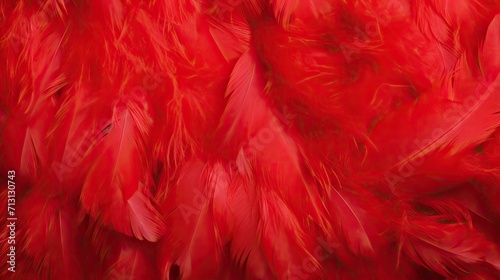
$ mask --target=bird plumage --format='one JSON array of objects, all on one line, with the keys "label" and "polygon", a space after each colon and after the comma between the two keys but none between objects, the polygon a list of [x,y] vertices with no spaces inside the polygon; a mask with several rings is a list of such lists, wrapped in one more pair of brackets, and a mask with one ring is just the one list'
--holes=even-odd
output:
[{"label": "bird plumage", "polygon": [[[500,2],[489,0],[371,1],[299,0],[152,0],[61,0],[37,1],[19,0],[0,3],[0,168],[1,186],[11,185],[10,169],[16,172],[16,273],[9,272],[7,262],[2,261],[1,279],[497,279],[500,274]],[[11,231],[5,226],[2,231],[2,257],[11,250],[8,242]],[[0,203],[5,210],[12,192],[2,186]],[[0,218],[5,222],[9,214],[2,209]]]}]

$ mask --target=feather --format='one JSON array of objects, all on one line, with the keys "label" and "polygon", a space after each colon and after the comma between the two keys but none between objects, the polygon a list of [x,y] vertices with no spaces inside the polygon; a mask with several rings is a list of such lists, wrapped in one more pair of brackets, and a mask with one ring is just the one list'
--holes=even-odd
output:
[{"label": "feather", "polygon": [[[252,50],[242,56],[235,67],[230,81],[228,85],[228,91],[231,95],[221,121],[223,131],[230,131],[225,136],[226,146],[233,147],[233,157],[240,173],[245,176],[260,178],[257,182],[267,185],[288,200],[297,210],[306,207],[302,202],[290,196],[287,190],[280,186],[286,186],[302,193],[313,203],[308,210],[321,224],[322,220],[321,207],[317,190],[310,186],[306,175],[302,173],[301,161],[293,131],[288,132],[263,96],[265,91],[262,76],[262,69]],[[264,167],[264,162],[276,167],[281,166],[283,171],[288,171],[286,175],[276,177],[272,170]],[[249,104],[247,109],[239,109],[243,103]],[[247,159],[252,169],[245,169]],[[251,121],[242,123],[251,116]],[[242,69],[252,69],[249,73]]]},{"label": "feather", "polygon": [[274,11],[274,15],[276,19],[278,22],[286,27],[288,24],[293,13],[297,6],[299,1],[295,0],[274,0],[270,1],[272,6],[273,6]]},{"label": "feather", "polygon": [[52,171],[50,174],[53,181],[58,183],[52,186],[56,193],[62,192],[62,187],[69,194],[73,196],[78,196],[81,191],[81,185],[71,183],[82,180],[83,176],[74,170],[82,167],[84,156],[98,141],[102,130],[106,127],[108,119],[106,114],[108,110],[105,106],[99,105],[102,99],[93,98],[87,84],[81,83],[68,90],[67,94],[55,115],[53,127],[47,133],[47,145]]},{"label": "feather", "polygon": [[500,215],[500,210],[498,206],[500,199],[500,189],[496,182],[500,177],[500,171],[498,167],[498,163],[500,159],[500,129],[497,129],[495,133],[485,142],[481,146],[482,152],[476,158],[475,170],[476,174],[475,179],[479,185],[475,187],[478,188],[484,198],[483,202],[485,207],[484,213],[492,213],[493,215],[482,214],[492,220],[492,222],[498,222]]},{"label": "feather", "polygon": [[417,11],[423,10],[424,8],[431,9],[435,12],[435,16],[431,16],[427,18],[421,17],[420,20],[430,25],[435,22],[437,17],[444,21],[448,27],[449,33],[453,34],[453,39],[457,44],[456,49],[463,49],[469,52],[468,60],[473,61],[473,55],[478,49],[478,43],[482,40],[488,26],[499,9],[498,3],[494,1],[465,1],[467,0],[458,1],[453,5],[449,5],[449,2],[441,0],[440,1],[431,0],[420,3],[415,2]]},{"label": "feather", "polygon": [[276,194],[271,192],[267,193],[263,193],[260,203],[261,211],[261,222],[259,227],[262,232],[262,241],[268,262],[271,263],[278,279],[296,277],[296,267],[302,266],[303,262],[307,262],[310,273],[316,277],[321,277],[322,273],[320,264],[313,255],[305,233],[301,228],[298,220],[292,212]]},{"label": "feather", "polygon": [[25,256],[30,258],[34,262],[34,266],[38,267],[40,275],[45,279],[65,279],[70,278],[74,275],[83,275],[82,248],[79,241],[82,237],[82,233],[79,227],[80,220],[75,203],[71,201],[65,202],[56,197],[49,197],[39,191],[34,191],[22,202],[30,205],[30,209],[23,209],[19,214],[20,218],[25,221],[19,229],[19,235],[23,240],[23,247],[18,246],[19,249],[24,251]]},{"label": "feather", "polygon": [[[252,29],[254,33],[253,41],[256,51],[260,52],[260,57],[264,65],[271,66],[272,89],[275,93],[274,98],[277,104],[283,103],[289,108],[301,108],[300,113],[313,115],[313,117],[334,118],[340,122],[345,121],[352,127],[351,123],[340,116],[348,114],[337,102],[337,90],[341,88],[342,82],[349,79],[349,72],[341,70],[345,64],[345,58],[340,54],[331,54],[325,50],[323,46],[312,40],[306,44],[304,38],[299,34],[295,34],[284,31],[272,21],[262,21]],[[312,48],[304,48],[308,45]]]},{"label": "feather", "polygon": [[[401,246],[405,253],[418,263],[424,265],[446,277],[456,273],[461,274],[473,272],[475,267],[483,263],[491,265],[497,272],[500,268],[500,253],[498,245],[487,240],[479,233],[453,216],[454,211],[445,207],[444,209],[434,208],[440,214],[431,216],[426,216],[416,213],[411,213],[403,220],[402,229],[402,237]],[[452,213],[442,212],[447,210]]]},{"label": "feather", "polygon": [[190,0],[175,0],[173,1],[169,1],[157,2],[156,5],[162,10],[163,16],[166,20],[168,24],[181,24],[188,20],[194,13],[198,11],[197,5],[194,1]]},{"label": "feather", "polygon": [[[456,176],[450,169],[464,154],[472,152],[474,148],[488,137],[500,123],[500,119],[497,113],[499,109],[498,78],[492,82],[483,82],[475,87],[476,95],[469,94],[466,98],[452,102],[441,99],[446,87],[436,91],[433,97],[423,98],[414,105],[410,105],[395,112],[377,123],[370,136],[376,146],[374,153],[369,153],[365,166],[372,166],[376,157],[380,168],[388,168],[398,177],[394,182],[401,182],[414,175],[425,174],[434,175],[442,177],[448,172],[448,178]],[[380,140],[383,133],[388,131],[388,124],[391,128],[391,135],[399,133],[412,134],[404,143],[399,142],[397,146],[385,139],[383,144]],[[435,159],[441,161],[441,168],[433,171],[426,169]],[[457,84],[454,89],[459,93],[462,89],[463,84]],[[380,161],[380,154],[385,154],[384,159]],[[413,130],[408,132],[407,128],[412,126]],[[464,131],[463,127],[472,128]]]},{"label": "feather", "polygon": [[[216,41],[212,35],[210,25],[211,19],[207,16],[197,15],[176,28],[171,55],[177,60],[177,74],[174,89],[173,101],[169,105],[177,121],[174,133],[174,139],[186,139],[191,146],[200,142],[206,148],[211,147],[217,123],[223,109],[224,97],[223,93],[232,64],[224,58],[224,51],[219,48]],[[195,46],[203,45],[215,55],[206,56]],[[206,103],[213,104],[209,107],[202,107]],[[192,30],[199,30],[194,34]]]},{"label": "feather", "polygon": [[109,130],[94,147],[91,155],[84,162],[90,166],[89,172],[86,177],[81,196],[82,207],[94,218],[101,221],[107,226],[112,227],[116,230],[130,236],[134,236],[141,240],[156,241],[165,234],[166,229],[161,217],[157,210],[149,189],[151,182],[147,177],[142,165],[144,160],[139,154],[144,148],[144,138],[149,132],[149,114],[139,105],[131,101],[125,104],[117,103]]},{"label": "feather", "polygon": [[346,243],[353,252],[353,253],[366,256],[373,256],[375,244],[372,244],[376,235],[371,233],[367,228],[370,224],[367,215],[366,209],[364,209],[358,205],[356,197],[332,188],[330,195],[329,210],[340,232],[345,239]]},{"label": "feather", "polygon": [[493,54],[497,53],[500,49],[500,42],[499,38],[500,30],[500,16],[498,13],[491,22],[488,27],[482,50],[480,53],[481,60],[481,69],[484,74],[488,75],[500,72],[500,60]]},{"label": "feather", "polygon": [[257,279],[269,279],[273,275],[269,264],[266,259],[264,250],[261,245],[262,240],[259,234],[259,226],[261,219],[259,203],[260,199],[260,195],[255,185],[251,181],[245,180],[241,175],[236,174],[234,178],[229,177],[225,168],[220,165],[213,170],[210,181],[218,185],[214,190],[213,199],[213,214],[216,227],[222,241],[229,245],[228,254],[229,260],[242,271],[244,271],[248,278]]},{"label": "feather", "polygon": [[[261,104],[265,102],[259,92],[255,92],[254,89],[263,90],[264,86],[262,71],[258,64],[255,64],[255,52],[247,51],[240,57],[233,70],[226,92],[226,96],[231,94],[218,126],[218,135],[223,135],[222,143],[226,146],[230,148],[231,156],[235,157],[242,143],[256,133],[260,127],[264,127],[266,122],[270,115]],[[244,103],[249,105],[242,108],[238,106]],[[250,114],[252,117],[248,123],[246,119]]]},{"label": "feather", "polygon": [[214,185],[205,185],[207,173],[212,167],[196,158],[187,162],[176,185],[170,190],[166,199],[162,204],[162,212],[165,217],[166,224],[169,228],[169,233],[159,245],[164,249],[160,251],[159,262],[162,278],[168,279],[174,266],[179,266],[181,279],[198,279],[202,277],[214,278],[216,274],[221,252],[216,249],[221,247],[217,242],[213,216],[210,210],[210,195],[213,191]]},{"label": "feather", "polygon": [[210,22],[211,26],[209,30],[218,48],[226,60],[227,61],[233,61],[243,54],[248,49],[250,42],[250,36],[251,34],[250,27],[241,14],[234,14],[231,22],[226,24],[222,24],[216,21]]},{"label": "feather", "polygon": [[[268,191],[276,192],[277,197],[283,196],[291,205],[275,210],[269,209],[267,205],[261,205],[261,225],[265,250],[269,262],[276,264],[275,273],[284,276],[292,272],[292,264],[301,258],[285,258],[286,252],[276,258],[269,259],[274,249],[270,246],[273,242],[267,243],[278,230],[273,225],[266,225],[271,222],[265,215],[285,215],[289,211],[296,211],[298,215],[298,209],[305,209],[301,202],[289,196],[286,191],[278,186],[288,186],[304,193],[305,197],[311,197],[312,201],[319,198],[315,196],[313,189],[300,189],[302,179],[298,165],[297,152],[292,139],[285,134],[279,122],[262,95],[264,89],[261,67],[255,57],[252,49],[241,57],[235,67],[227,91],[230,95],[229,101],[221,120],[220,130],[231,132],[225,134],[224,141],[228,147],[233,147],[233,157],[237,157],[235,162],[239,173],[245,178],[264,178],[256,183],[266,185]],[[262,162],[274,162],[271,166],[279,166],[289,161],[289,167],[283,169],[291,170],[287,178],[297,186],[275,179],[273,174],[259,166]],[[291,248],[306,259],[310,256],[303,246],[293,243]],[[293,238],[294,232],[303,229],[295,228],[292,215],[290,225],[283,233]],[[313,207],[322,207],[316,204],[310,209],[312,217],[318,217],[320,210]],[[261,143],[255,138],[262,137],[263,131],[271,135]],[[246,147],[244,143],[253,141],[257,140],[257,147]],[[249,105],[246,110],[238,110],[243,102]],[[252,184],[246,186],[246,188],[259,188]],[[251,123],[245,121],[251,115]],[[246,73],[242,69],[252,69]],[[231,243],[236,247],[239,243]],[[270,130],[276,128],[275,132]]]},{"label": "feather", "polygon": [[102,267],[102,275],[96,274],[96,279],[152,279],[156,279],[155,276],[157,273],[153,264],[153,249],[150,243],[142,242],[124,235],[108,229],[96,223],[90,223],[86,237],[91,240],[90,245],[91,253],[99,260]]},{"label": "feather", "polygon": [[[53,120],[55,112],[56,94],[65,84],[64,75],[61,71],[61,44],[62,30],[54,24],[50,25],[34,21],[39,14],[33,13],[28,21],[14,23],[8,34],[22,34],[22,38],[31,37],[30,44],[26,44],[25,40],[18,42],[25,46],[20,53],[11,56],[7,63],[12,66],[13,71],[6,74],[12,78],[29,81],[30,82],[18,85],[6,80],[4,84],[6,92],[3,98],[3,104],[8,105],[7,118],[3,131],[4,139],[1,144],[13,143],[10,149],[3,148],[6,164],[15,168],[26,178],[31,178],[30,174],[38,174],[40,169],[46,168],[48,164],[45,136]],[[26,24],[32,21],[32,28],[27,32]],[[11,50],[12,45],[6,45],[6,50]],[[19,10],[23,9],[21,4]],[[34,175],[33,179],[38,178]]]}]

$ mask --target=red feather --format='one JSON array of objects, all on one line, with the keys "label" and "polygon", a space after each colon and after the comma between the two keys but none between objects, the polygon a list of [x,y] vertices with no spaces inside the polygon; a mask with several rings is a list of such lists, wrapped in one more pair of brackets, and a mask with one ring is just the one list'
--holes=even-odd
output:
[{"label": "red feather", "polygon": [[[101,132],[100,139],[86,161],[90,167],[83,186],[81,197],[82,205],[94,219],[99,219],[105,225],[130,236],[134,236],[141,240],[156,241],[165,234],[166,229],[159,213],[155,208],[155,204],[149,189],[151,182],[142,166],[147,163],[140,155],[145,150],[144,137],[148,135],[150,118],[146,111],[132,101],[125,104],[119,103],[115,107],[111,124]],[[106,174],[105,178],[102,174]]]},{"label": "red feather", "polygon": [[430,205],[435,207],[427,209],[436,213],[424,215],[420,213],[409,212],[407,217],[403,221],[402,227],[401,246],[402,250],[416,262],[426,266],[446,277],[456,274],[466,274],[474,272],[476,267],[481,267],[481,264],[488,264],[494,270],[500,269],[500,247],[484,238],[481,234],[469,226],[470,222],[468,217],[462,217],[452,209],[453,204],[449,204],[441,201]]},{"label": "red feather", "polygon": [[177,183],[168,193],[167,197],[163,204],[162,210],[165,216],[166,223],[170,229],[169,234],[160,245],[160,258],[159,262],[162,278],[171,280],[169,276],[174,265],[180,267],[180,274],[183,279],[198,279],[202,277],[215,278],[220,257],[220,242],[216,239],[218,234],[214,225],[213,215],[210,209],[210,198],[215,186],[204,184],[208,181],[206,175],[212,167],[196,158],[186,163]]},{"label": "red feather", "polygon": [[[67,279],[76,274],[84,274],[84,265],[83,248],[80,241],[83,236],[82,228],[80,226],[82,216],[78,214],[78,210],[74,201],[63,202],[59,197],[49,197],[45,195],[38,190],[31,193],[27,199],[21,202],[30,205],[29,209],[25,209],[19,213],[20,218],[27,222],[18,229],[19,237],[23,239],[24,247],[17,247],[23,251],[23,256],[33,262],[33,267],[38,268],[38,272],[42,279]],[[43,184],[36,188],[42,188]]]}]

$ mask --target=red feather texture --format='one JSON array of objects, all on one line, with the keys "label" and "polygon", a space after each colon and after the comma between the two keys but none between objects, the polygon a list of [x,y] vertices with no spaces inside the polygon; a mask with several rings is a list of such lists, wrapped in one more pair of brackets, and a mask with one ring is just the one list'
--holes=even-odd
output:
[{"label": "red feather texture", "polygon": [[447,277],[457,272],[466,273],[470,272],[471,268],[481,267],[482,263],[484,268],[493,272],[500,268],[500,247],[484,238],[484,236],[469,226],[470,222],[468,217],[460,217],[460,213],[453,209],[454,204],[441,200],[435,202],[429,203],[435,207],[430,209],[430,213],[423,215],[420,213],[409,212],[407,217],[403,220],[402,229],[402,249],[414,260]]},{"label": "red feather texture", "polygon": [[193,159],[186,164],[175,187],[170,190],[167,198],[163,204],[162,210],[166,215],[165,219],[170,233],[160,245],[160,264],[162,272],[162,278],[169,279],[171,268],[174,264],[180,267],[180,273],[187,279],[198,279],[204,277],[214,278],[217,274],[217,265],[220,257],[217,250],[216,231],[212,214],[209,210],[210,201],[208,196],[213,190],[213,186],[206,184],[206,173],[210,167],[199,160]]},{"label": "red feather texture", "polygon": [[154,277],[158,274],[153,261],[153,251],[151,245],[152,243],[138,241],[134,238],[124,237],[118,233],[101,226],[101,224],[89,223],[86,237],[92,240],[92,244],[88,244],[90,248],[91,256],[97,260],[97,267],[93,271],[92,277],[96,279],[149,279]]},{"label": "red feather texture", "polygon": [[[481,279],[498,279],[500,267],[500,2],[487,0],[374,1],[292,0],[161,0],[21,1],[0,2],[0,184],[0,218],[15,227],[4,226],[1,231],[1,279]],[[15,264],[6,256],[14,251]],[[15,212],[5,212],[10,203]]]},{"label": "red feather texture", "polygon": [[[488,71],[481,77],[473,77],[465,59],[461,59],[457,62],[456,71],[456,76],[451,88],[444,84],[438,90],[423,98],[416,103],[400,109],[379,122],[375,127],[371,135],[376,147],[375,153],[370,154],[366,163],[371,169],[374,164],[379,165],[384,170],[391,172],[389,176],[394,183],[405,181],[405,188],[413,185],[406,178],[412,179],[416,178],[415,184],[419,186],[420,192],[424,186],[436,191],[434,184],[430,183],[424,184],[420,175],[454,181],[463,180],[472,175],[466,167],[459,167],[463,174],[459,175],[452,171],[452,168],[463,165],[462,159],[489,136],[500,123],[500,101],[499,88],[500,70],[494,62],[480,61]],[[494,38],[498,38],[498,16],[491,24],[486,37],[483,53],[498,47]],[[393,141],[402,137],[388,137],[388,132],[392,135],[410,135],[403,141]],[[387,155],[381,163],[380,158],[382,154]],[[408,131],[407,126],[417,129]],[[440,163],[439,168],[433,166],[438,162]]]},{"label": "red feather texture", "polygon": [[[14,22],[12,26],[14,34],[23,38],[30,38],[31,42],[21,49],[16,45],[18,53],[13,55],[19,56],[18,60],[8,62],[10,72],[5,68],[3,85],[5,92],[2,96],[2,100],[13,110],[9,110],[3,131],[5,140],[1,143],[16,143],[11,146],[2,148],[6,153],[3,159],[11,166],[17,169],[24,176],[25,180],[36,180],[40,168],[46,169],[48,164],[47,153],[45,145],[45,137],[54,117],[56,100],[55,94],[64,84],[64,75],[61,71],[61,44],[62,28],[56,24],[45,24],[35,21],[42,12],[40,11],[27,20],[16,19],[12,15]],[[11,48],[5,47],[5,54],[12,52]],[[13,82],[17,80],[25,80],[31,82],[21,83]]]},{"label": "red feather texture", "polygon": [[[291,273],[293,265],[299,265],[303,259],[314,259],[304,246],[309,246],[311,235],[307,235],[301,228],[297,228],[297,219],[304,219],[309,215],[322,226],[328,228],[324,224],[324,209],[320,202],[318,191],[308,184],[301,171],[297,147],[264,98],[264,84],[262,78],[262,67],[257,59],[255,51],[251,48],[247,53],[243,54],[234,69],[228,85],[228,92],[231,93],[225,113],[222,118],[223,125],[233,120],[230,127],[221,126],[226,133],[226,142],[233,141],[239,150],[236,156],[233,152],[235,166],[239,173],[245,177],[256,187],[262,188],[262,192],[257,192],[260,210],[261,219],[259,227],[262,232],[262,241],[269,261],[275,265],[279,278],[284,277]],[[276,236],[283,236],[279,241],[284,243],[279,248],[290,248],[291,251],[280,252],[276,250]],[[285,173],[277,178],[272,175],[273,166]],[[252,141],[262,141],[253,147],[242,145],[242,141],[252,146]],[[278,219],[284,224],[282,229],[274,223]],[[293,201],[292,208],[282,201]],[[308,206],[302,199],[309,201]],[[269,204],[273,200],[277,205]],[[296,258],[289,259],[289,256],[296,256]],[[243,121],[250,118],[250,122]]]},{"label": "red feather texture", "polygon": [[[59,197],[48,197],[39,191],[34,191],[23,203],[29,204],[30,208],[26,208],[19,212],[19,216],[27,222],[19,228],[18,232],[24,243],[24,247],[18,247],[23,251],[22,257],[32,262],[32,267],[37,269],[44,279],[70,279],[74,273],[81,275],[85,275],[85,259],[83,253],[83,248],[80,242],[86,229],[80,226],[83,215],[78,215],[78,210],[74,201],[63,202]],[[29,265],[27,262],[22,265]],[[36,186],[40,188],[43,186]]]},{"label": "red feather texture", "polygon": [[217,179],[220,185],[214,192],[214,217],[222,239],[229,247],[229,252],[226,253],[235,264],[236,268],[245,268],[245,272],[246,278],[261,279],[267,279],[272,277],[272,271],[269,264],[266,260],[264,248],[255,244],[261,244],[261,236],[258,228],[260,223],[261,211],[259,205],[260,195],[252,184],[239,175],[234,176],[231,184],[226,184],[227,176],[223,173],[219,173],[222,171],[220,167]]},{"label": "red feather texture", "polygon": [[[151,179],[147,175],[145,168],[148,162],[141,157],[146,150],[144,140],[149,132],[151,119],[144,107],[148,104],[137,104],[132,101],[125,103],[117,103],[114,109],[112,120],[109,128],[105,128],[101,140],[96,144],[95,151],[100,154],[88,154],[88,160],[90,167],[86,177],[81,196],[82,206],[92,217],[101,220],[103,224],[127,235],[134,236],[140,240],[156,241],[165,234],[166,230],[160,214],[151,200],[152,196],[150,190]],[[102,177],[103,172],[109,176]]]}]

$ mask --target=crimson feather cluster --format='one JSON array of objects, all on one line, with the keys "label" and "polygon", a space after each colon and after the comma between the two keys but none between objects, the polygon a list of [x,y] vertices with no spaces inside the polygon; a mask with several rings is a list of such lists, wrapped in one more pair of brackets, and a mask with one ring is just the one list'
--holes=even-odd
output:
[{"label": "crimson feather cluster", "polygon": [[[7,208],[15,198],[15,228],[1,227],[1,279],[297,279],[500,279],[500,1],[492,0],[131,0],[8,0],[0,2],[0,220],[11,221]],[[15,172],[15,193],[9,192],[12,179]],[[8,260],[14,246],[14,270]]]}]

